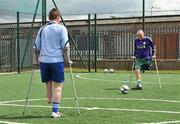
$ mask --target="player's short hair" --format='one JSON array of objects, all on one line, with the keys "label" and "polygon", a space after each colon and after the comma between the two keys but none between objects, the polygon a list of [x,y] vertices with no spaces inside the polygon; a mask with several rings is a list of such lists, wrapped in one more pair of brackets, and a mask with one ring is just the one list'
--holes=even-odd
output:
[{"label": "player's short hair", "polygon": [[49,20],[53,20],[57,19],[58,16],[60,16],[60,12],[55,8],[53,8],[49,13]]},{"label": "player's short hair", "polygon": [[137,34],[143,33],[144,35],[144,31],[140,29],[137,31]]},{"label": "player's short hair", "polygon": [[137,39],[140,39],[144,37],[144,31],[140,29],[140,30],[137,31],[136,36]]}]

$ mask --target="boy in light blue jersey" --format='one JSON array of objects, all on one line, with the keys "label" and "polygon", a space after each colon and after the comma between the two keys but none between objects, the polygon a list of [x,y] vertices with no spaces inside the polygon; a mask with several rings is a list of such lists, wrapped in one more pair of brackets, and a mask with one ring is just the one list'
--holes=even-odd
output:
[{"label": "boy in light blue jersey", "polygon": [[[52,109],[52,117],[56,118],[57,117],[62,117],[62,113],[59,112],[59,105],[61,98],[63,82],[64,82],[64,60],[63,56],[64,50],[67,55],[68,63],[72,65],[72,61],[70,59],[70,47],[68,41],[68,34],[67,29],[63,26],[59,24],[60,22],[60,13],[57,9],[53,8],[49,13],[49,18],[50,22],[46,25],[40,28],[37,34],[37,36],[34,45],[35,52],[36,58],[36,64],[41,66],[40,67],[42,82],[46,83],[47,93],[48,103],[49,103],[53,102]],[[54,86],[54,94],[52,97],[52,82]]]},{"label": "boy in light blue jersey", "polygon": [[135,47],[134,53],[134,57],[132,58],[135,58],[135,72],[137,83],[136,87],[131,89],[134,90],[142,90],[141,77],[141,71],[145,71],[143,70],[148,69],[148,67],[151,63],[152,59],[156,58],[155,57],[155,46],[151,39],[152,38],[146,37],[144,36],[144,32],[142,30],[138,30],[137,33],[137,40],[136,38],[135,43],[134,47]]}]

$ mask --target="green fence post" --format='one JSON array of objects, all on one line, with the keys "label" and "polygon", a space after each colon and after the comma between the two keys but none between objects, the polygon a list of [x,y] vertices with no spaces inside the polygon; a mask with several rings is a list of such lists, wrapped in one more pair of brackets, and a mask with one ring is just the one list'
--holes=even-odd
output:
[{"label": "green fence post", "polygon": [[19,26],[20,28],[19,23],[20,23],[19,16],[19,12],[17,12],[17,60],[18,64],[17,69],[19,75],[20,71],[20,49],[19,36]]},{"label": "green fence post", "polygon": [[46,0],[42,0],[42,25],[45,25],[46,23]]},{"label": "green fence post", "polygon": [[143,25],[142,25],[144,33],[145,31],[145,0],[143,0],[143,4],[142,13],[143,18],[142,16],[143,21]]},{"label": "green fence post", "polygon": [[94,14],[94,24],[95,28],[94,26],[94,31],[95,35],[94,33],[95,41],[94,39],[95,44],[93,45],[95,45],[94,54],[95,68],[95,72],[97,72],[97,43],[96,45],[97,41],[97,16],[98,15]]},{"label": "green fence post", "polygon": [[92,15],[88,14],[88,71],[91,72],[91,16]]}]

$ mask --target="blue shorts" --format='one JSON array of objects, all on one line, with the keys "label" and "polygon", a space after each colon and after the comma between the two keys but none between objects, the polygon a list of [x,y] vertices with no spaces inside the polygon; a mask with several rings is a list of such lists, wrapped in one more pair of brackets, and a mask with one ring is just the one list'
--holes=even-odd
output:
[{"label": "blue shorts", "polygon": [[52,81],[58,83],[63,83],[64,81],[64,62],[50,63],[44,63],[40,62],[40,66],[41,76],[42,82],[46,83],[50,81]]}]

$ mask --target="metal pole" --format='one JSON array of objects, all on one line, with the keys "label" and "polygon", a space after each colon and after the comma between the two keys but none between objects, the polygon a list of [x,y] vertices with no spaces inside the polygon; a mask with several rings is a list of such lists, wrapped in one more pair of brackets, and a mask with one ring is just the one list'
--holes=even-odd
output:
[{"label": "metal pole", "polygon": [[[73,46],[74,46],[77,53],[80,58],[81,61],[85,69],[87,68],[78,50],[72,36],[68,30],[68,35],[71,42],[72,40]],[[64,26],[67,27],[64,21],[64,20],[60,14],[60,16],[61,20]],[[53,3],[56,9],[59,10],[54,0],[52,0]]]},{"label": "metal pole", "polygon": [[90,64],[91,60],[91,16],[92,15],[88,14],[88,71],[91,72],[91,62]]},{"label": "metal pole", "polygon": [[95,69],[95,72],[97,72],[97,16],[98,15],[94,14],[94,27],[95,25],[94,30],[94,34],[95,32],[94,36],[95,38],[94,43],[95,41],[94,46],[95,46],[94,53]]},{"label": "metal pole", "polygon": [[42,0],[42,25],[44,25],[44,0]]},{"label": "metal pole", "polygon": [[129,82],[129,87],[130,87],[132,79],[133,71],[134,71],[135,59],[133,59],[133,64],[132,65],[130,77]]},{"label": "metal pole", "polygon": [[[28,102],[28,97],[29,97],[30,89],[31,88],[31,84],[32,84],[33,73],[34,74],[34,68],[32,69],[32,72],[31,72],[31,77],[30,77],[29,86],[28,86],[28,91],[27,91],[26,100],[24,106],[23,116],[25,114],[26,108]],[[32,32],[32,29],[34,25],[34,21],[35,21],[36,14],[37,12],[40,0],[37,1],[36,9],[35,9],[35,12],[33,17],[33,20],[31,25],[30,31],[28,32],[29,34],[28,34],[28,44],[26,45],[26,50],[28,48],[28,44],[29,44],[29,37],[30,37],[30,34]],[[24,55],[24,58],[26,54],[26,51]],[[22,63],[21,63],[22,64]],[[33,66],[34,67],[34,66]]]},{"label": "metal pole", "polygon": [[151,17],[152,15],[153,5],[151,8]]},{"label": "metal pole", "polygon": [[47,20],[46,18],[47,10],[46,12],[47,8],[46,0],[44,2],[45,9],[44,7],[44,13],[45,19],[44,17],[45,25]]},{"label": "metal pole", "polygon": [[46,23],[46,0],[42,0],[42,25],[45,25]]},{"label": "metal pole", "polygon": [[70,73],[73,87],[74,93],[74,95],[76,103],[77,108],[78,116],[80,115],[79,104],[76,91],[76,88],[73,76],[72,67],[70,63],[69,65],[70,69]]},{"label": "metal pole", "polygon": [[38,0],[36,6],[36,7],[33,18],[31,25],[30,30],[28,33],[28,42],[27,42],[25,50],[21,64],[21,68],[22,67],[24,62],[27,51],[29,45],[30,39],[30,37],[32,37],[31,33],[32,33],[33,28],[36,16],[39,4],[40,0]]},{"label": "metal pole", "polygon": [[157,64],[157,59],[155,58],[154,62],[155,60],[155,64],[157,75],[159,86],[161,89],[162,85],[161,87],[161,82],[159,72]]},{"label": "metal pole", "polygon": [[17,52],[18,64],[18,68],[17,69],[19,74],[20,72],[20,49],[19,36],[20,38],[19,33],[19,27],[20,29],[19,22],[20,24],[19,16],[19,12],[17,12]]},{"label": "metal pole", "polygon": [[31,87],[33,77],[34,73],[34,69],[32,69],[31,76],[30,77],[28,89],[26,97],[26,100],[24,105],[23,116],[25,114],[27,106],[29,95]]},{"label": "metal pole", "polygon": [[143,31],[145,31],[145,0],[143,0],[143,4],[142,13],[143,18],[142,16],[143,21],[143,25],[142,28],[143,26]]}]

